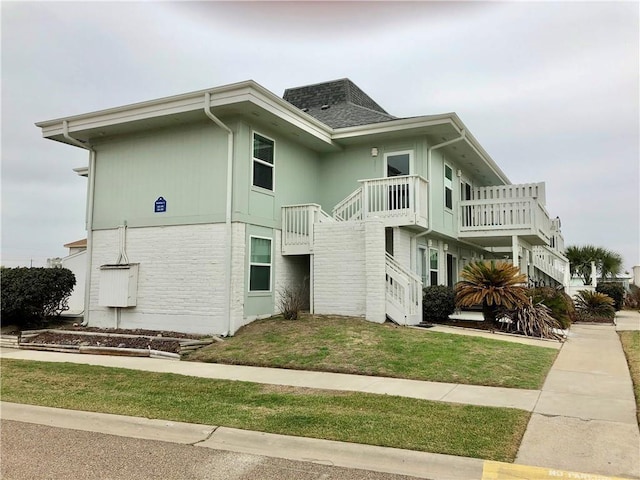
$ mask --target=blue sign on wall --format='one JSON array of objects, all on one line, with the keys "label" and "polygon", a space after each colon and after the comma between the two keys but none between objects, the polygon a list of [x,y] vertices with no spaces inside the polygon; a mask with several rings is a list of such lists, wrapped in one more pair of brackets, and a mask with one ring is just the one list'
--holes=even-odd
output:
[{"label": "blue sign on wall", "polygon": [[166,212],[167,204],[166,200],[161,196],[155,201],[154,213],[162,213]]}]

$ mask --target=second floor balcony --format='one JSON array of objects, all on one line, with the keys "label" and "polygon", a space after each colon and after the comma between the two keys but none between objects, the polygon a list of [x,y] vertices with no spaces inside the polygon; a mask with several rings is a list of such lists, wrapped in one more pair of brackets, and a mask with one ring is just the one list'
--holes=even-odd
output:
[{"label": "second floor balcony", "polygon": [[408,175],[364,180],[360,180],[361,187],[335,206],[332,213],[334,218],[339,221],[379,219],[388,227],[401,226],[414,226],[428,228],[428,184],[425,179],[417,175]]},{"label": "second floor balcony", "polygon": [[551,221],[544,205],[544,182],[535,184],[507,185],[475,188],[473,192],[473,200],[465,200],[460,202],[459,211],[459,237],[483,246],[489,246],[510,245],[512,236],[516,235],[532,245],[549,245],[551,236]]}]

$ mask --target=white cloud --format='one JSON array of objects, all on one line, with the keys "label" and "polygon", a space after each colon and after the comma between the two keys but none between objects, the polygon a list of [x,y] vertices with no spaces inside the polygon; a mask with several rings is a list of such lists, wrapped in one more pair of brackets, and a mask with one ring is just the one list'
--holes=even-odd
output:
[{"label": "white cloud", "polygon": [[597,243],[624,254],[626,268],[640,261],[638,230],[638,101],[638,3],[626,2],[405,2],[250,3],[242,2],[128,3],[3,3],[2,7],[2,253],[4,258],[61,255],[61,244],[83,236],[85,184],[70,169],[87,163],[87,152],[41,139],[35,122],[253,78],[280,96],[285,88],[348,76],[392,114],[406,116],[456,111],[485,148],[514,182],[546,181],[550,213],[561,215],[567,243]]}]

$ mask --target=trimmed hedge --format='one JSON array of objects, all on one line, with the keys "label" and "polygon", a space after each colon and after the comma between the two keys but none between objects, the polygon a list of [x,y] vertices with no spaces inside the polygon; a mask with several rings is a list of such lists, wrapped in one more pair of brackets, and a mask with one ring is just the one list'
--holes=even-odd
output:
[{"label": "trimmed hedge", "polygon": [[455,310],[455,294],[453,288],[445,286],[438,285],[436,286],[428,286],[423,289],[423,321],[430,321],[435,322],[448,320],[449,315],[453,314]]},{"label": "trimmed hedge", "polygon": [[596,287],[596,292],[602,293],[607,295],[614,300],[614,305],[615,311],[619,311],[623,308],[625,296],[625,289],[621,284],[617,283],[599,283]]},{"label": "trimmed hedge", "polygon": [[3,324],[14,324],[22,327],[45,324],[49,317],[59,315],[68,309],[67,301],[72,292],[76,282],[74,274],[70,270],[63,268],[32,268],[21,267],[17,268],[1,268],[0,277],[2,285],[1,298],[1,318]]}]

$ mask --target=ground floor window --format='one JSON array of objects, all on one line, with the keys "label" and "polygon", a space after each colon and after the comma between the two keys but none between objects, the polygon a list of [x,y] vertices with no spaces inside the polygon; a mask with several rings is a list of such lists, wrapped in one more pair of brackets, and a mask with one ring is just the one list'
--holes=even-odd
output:
[{"label": "ground floor window", "polygon": [[438,285],[438,250],[430,247],[429,252],[429,273],[430,285]]},{"label": "ground floor window", "polygon": [[271,291],[271,286],[272,247],[271,246],[272,240],[268,238],[251,236],[250,241],[250,261],[249,284],[249,291]]}]

